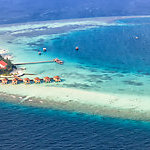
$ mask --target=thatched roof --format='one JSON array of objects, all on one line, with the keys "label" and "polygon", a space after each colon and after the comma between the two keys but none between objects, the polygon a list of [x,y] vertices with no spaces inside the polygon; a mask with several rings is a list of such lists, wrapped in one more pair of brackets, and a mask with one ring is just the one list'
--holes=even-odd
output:
[{"label": "thatched roof", "polygon": [[59,76],[55,76],[52,78],[59,79],[61,78]]},{"label": "thatched roof", "polygon": [[24,81],[30,81],[30,79],[28,78],[24,78]]},{"label": "thatched roof", "polygon": [[39,80],[41,79],[37,77],[35,78],[33,79],[35,80]]}]

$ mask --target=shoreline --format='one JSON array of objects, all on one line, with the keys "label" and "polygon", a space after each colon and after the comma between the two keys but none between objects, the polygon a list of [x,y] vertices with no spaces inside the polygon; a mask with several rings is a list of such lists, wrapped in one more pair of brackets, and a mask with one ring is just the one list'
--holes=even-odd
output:
[{"label": "shoreline", "polygon": [[150,16],[150,15],[133,15],[129,16],[106,16],[87,18],[81,18],[67,19],[53,20],[37,21],[31,21],[27,22],[15,23],[4,24],[0,24],[0,27],[5,27],[17,25],[17,26],[29,24],[37,24],[41,23],[39,24],[45,23],[43,24],[47,23],[45,24],[50,23],[61,23],[68,22],[66,23],[71,22],[76,22],[80,21],[78,22],[87,21],[92,21],[96,19],[96,20],[100,21],[104,21],[108,23],[112,23],[114,21],[122,19],[142,18],[149,18]]},{"label": "shoreline", "polygon": [[[23,92],[19,93],[19,89],[21,90],[23,89],[21,88],[26,86],[15,85],[19,87],[16,91],[14,91],[9,89],[4,91],[0,90],[0,96],[1,96],[3,100],[1,101],[15,103],[21,105],[37,107],[44,108],[50,108],[60,110],[64,110],[72,112],[76,112],[83,113],[91,115],[100,115],[105,117],[120,118],[134,120],[146,121],[150,121],[150,111],[147,107],[147,109],[137,104],[140,103],[140,96],[138,100],[136,96],[129,96],[128,98],[123,95],[119,97],[119,95],[115,95],[108,93],[90,92],[82,90],[72,89],[68,88],[48,87],[39,87],[31,85],[29,89],[27,85]],[[41,94],[44,90],[40,88],[48,89],[49,93],[50,94],[40,96],[40,94],[35,95],[33,94],[29,94],[29,91],[32,91],[34,94],[36,90],[38,94],[41,90]],[[146,107],[150,102],[149,102],[145,100],[141,100],[141,104],[142,102]],[[127,104],[125,105],[121,105],[123,102]],[[56,92],[57,94],[54,93]],[[119,99],[116,98],[121,98]]]}]

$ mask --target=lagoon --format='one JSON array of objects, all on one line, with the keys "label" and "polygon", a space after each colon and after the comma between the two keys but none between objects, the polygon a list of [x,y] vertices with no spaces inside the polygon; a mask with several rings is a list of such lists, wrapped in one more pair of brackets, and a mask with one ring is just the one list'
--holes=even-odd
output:
[{"label": "lagoon", "polygon": [[[107,116],[140,120],[149,120],[149,102],[149,92],[150,88],[149,84],[150,80],[149,76],[150,72],[149,63],[149,53],[148,49],[149,45],[149,23],[139,24],[133,22],[128,24],[127,22],[123,23],[118,22],[117,20],[129,18],[136,18],[140,20],[150,17],[148,16],[132,16],[128,17],[111,17],[86,19],[43,22],[16,24],[1,26],[0,31],[0,36],[3,37],[1,43],[1,48],[9,49],[9,50],[14,56],[13,63],[50,60],[57,57],[65,62],[64,65],[52,64],[42,64],[26,65],[26,73],[36,74],[32,76],[27,75],[26,77],[33,78],[37,76],[41,78],[45,76],[52,76],[59,75],[63,80],[63,82],[37,85],[31,85],[25,86],[21,84],[16,86],[6,85],[1,86],[0,92],[19,96],[27,96],[26,100],[28,105],[29,99],[33,97],[49,103],[53,101],[60,102],[60,105],[57,105],[57,109],[61,108],[61,105],[64,101],[63,108],[72,111],[78,111],[86,113],[97,114]],[[40,56],[37,53],[38,50],[42,50],[43,46],[47,48],[47,51]],[[75,51],[75,46],[79,46],[79,51]],[[48,107],[54,107],[50,103]],[[135,39],[138,35],[139,39]],[[79,105],[82,107],[74,107]]]}]

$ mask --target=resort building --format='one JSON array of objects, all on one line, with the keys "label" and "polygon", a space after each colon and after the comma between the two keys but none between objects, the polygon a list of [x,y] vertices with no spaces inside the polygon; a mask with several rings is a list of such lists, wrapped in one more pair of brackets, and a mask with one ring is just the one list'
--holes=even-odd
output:
[{"label": "resort building", "polygon": [[47,77],[43,77],[45,78],[43,80],[47,83],[51,82],[51,78]]},{"label": "resort building", "polygon": [[12,83],[13,85],[18,84],[18,81],[15,77],[12,81]]},{"label": "resort building", "polygon": [[30,84],[30,79],[28,78],[24,78],[23,82],[26,84]]},{"label": "resort building", "polygon": [[54,76],[53,79],[55,82],[60,82],[61,80],[59,76]]},{"label": "resort building", "polygon": [[36,77],[35,79],[34,77],[34,82],[36,83],[40,83],[41,82],[40,78]]},{"label": "resort building", "polygon": [[7,63],[2,60],[0,62],[0,69],[6,69]]},{"label": "resort building", "polygon": [[2,84],[7,84],[8,83],[8,79],[7,78],[3,78],[5,79],[2,79]]}]

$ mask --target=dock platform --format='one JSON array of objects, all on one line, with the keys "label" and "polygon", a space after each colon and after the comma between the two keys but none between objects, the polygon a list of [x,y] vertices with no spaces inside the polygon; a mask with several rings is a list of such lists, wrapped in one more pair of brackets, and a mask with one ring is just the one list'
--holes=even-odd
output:
[{"label": "dock platform", "polygon": [[33,64],[46,63],[51,63],[55,61],[52,60],[50,61],[45,61],[33,62],[20,63],[13,64],[16,65],[22,65]]}]

